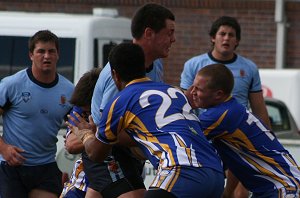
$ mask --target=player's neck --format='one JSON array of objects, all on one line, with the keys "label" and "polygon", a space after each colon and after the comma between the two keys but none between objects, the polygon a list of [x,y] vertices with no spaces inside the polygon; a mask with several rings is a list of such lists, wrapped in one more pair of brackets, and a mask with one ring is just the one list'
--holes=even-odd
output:
[{"label": "player's neck", "polygon": [[135,39],[134,38],[133,43],[139,45],[143,49],[145,56],[145,67],[148,68],[149,68],[154,61],[155,60],[157,59],[154,55],[152,51],[150,46],[149,45],[146,40],[141,40],[143,39],[139,40]]},{"label": "player's neck", "polygon": [[233,59],[234,57],[234,52],[226,53],[221,53],[216,50],[213,50],[211,54],[212,54],[213,58],[215,58],[217,60],[224,61],[228,61]]},{"label": "player's neck", "polygon": [[34,78],[38,81],[42,83],[47,83],[45,84],[51,83],[55,80],[56,76],[56,72],[50,71],[43,71],[38,69],[33,66],[32,67],[32,74]]}]

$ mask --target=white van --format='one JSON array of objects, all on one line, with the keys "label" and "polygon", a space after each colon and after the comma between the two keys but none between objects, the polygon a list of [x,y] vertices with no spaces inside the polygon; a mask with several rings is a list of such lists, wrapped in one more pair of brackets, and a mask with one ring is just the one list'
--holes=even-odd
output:
[{"label": "white van", "polygon": [[[3,78],[31,65],[31,62],[28,55],[28,40],[36,31],[48,29],[57,35],[60,40],[60,58],[57,67],[59,73],[63,75],[76,84],[81,76],[87,71],[94,67],[104,67],[107,62],[108,53],[114,45],[124,41],[132,40],[130,28],[131,21],[130,19],[118,16],[117,10],[109,9],[95,8],[91,15],[78,14],[52,13],[7,12],[9,11],[0,11],[0,80]],[[64,148],[64,136],[66,129],[62,128],[59,132],[57,146],[57,159],[60,169],[64,172],[70,174],[74,161],[80,155],[71,155],[66,152]],[[0,136],[2,132],[2,121],[0,117]]]},{"label": "white van", "polygon": [[52,13],[7,12],[5,11],[0,12],[0,52],[1,56],[0,61],[0,80],[4,77],[12,74],[22,69],[31,65],[28,55],[28,39],[36,32],[40,30],[47,29],[56,34],[60,39],[60,59],[58,63],[58,71],[73,82],[76,83],[83,74],[90,69],[98,66],[103,67],[107,61],[107,55],[112,45],[127,40],[131,40],[130,24],[131,20],[123,17],[119,17],[117,10],[111,9],[103,9],[99,8],[93,10],[93,14],[88,15],[78,14]]},{"label": "white van", "polygon": [[297,124],[298,128],[300,128],[300,87],[299,89],[300,83],[300,70],[298,69],[259,69],[261,80],[263,87],[263,92],[265,97],[269,97],[278,99],[283,101],[287,106],[290,110]]}]

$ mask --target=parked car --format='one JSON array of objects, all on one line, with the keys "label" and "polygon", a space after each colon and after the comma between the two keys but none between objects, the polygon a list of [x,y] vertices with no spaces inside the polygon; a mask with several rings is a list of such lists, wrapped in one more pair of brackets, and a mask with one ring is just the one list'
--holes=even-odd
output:
[{"label": "parked car", "polygon": [[300,141],[300,133],[295,121],[285,103],[280,100],[266,97],[265,100],[266,105],[271,124],[272,128],[272,130],[279,139],[299,139]]}]

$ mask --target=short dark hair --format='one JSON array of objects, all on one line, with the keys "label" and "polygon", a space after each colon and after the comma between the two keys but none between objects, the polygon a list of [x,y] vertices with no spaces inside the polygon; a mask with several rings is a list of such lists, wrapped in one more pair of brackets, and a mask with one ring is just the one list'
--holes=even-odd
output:
[{"label": "short dark hair", "polygon": [[241,40],[241,29],[240,25],[237,20],[236,18],[228,16],[223,16],[214,21],[213,23],[210,30],[209,34],[211,37],[215,37],[216,35],[216,34],[221,26],[228,26],[234,28],[236,32],[236,36],[239,41]]},{"label": "short dark hair", "polygon": [[145,56],[142,48],[138,45],[130,43],[121,43],[112,49],[109,55],[109,61],[111,68],[115,70],[120,76],[121,80],[125,82],[129,82],[132,80],[139,78],[145,77]]},{"label": "short dark hair", "polygon": [[198,75],[209,77],[210,77],[210,81],[208,83],[208,88],[212,90],[221,90],[226,94],[231,94],[234,84],[234,78],[232,73],[230,69],[228,69],[225,65],[218,63],[219,64],[214,64],[208,65],[199,70]]},{"label": "short dark hair", "polygon": [[48,30],[41,30],[37,32],[29,39],[29,45],[28,43],[29,50],[32,54],[35,48],[36,43],[41,42],[54,42],[56,47],[56,49],[59,53],[59,40],[57,36],[55,34]]},{"label": "short dark hair", "polygon": [[173,13],[168,9],[165,7],[158,4],[153,3],[149,3],[144,5],[138,9],[133,17],[131,25],[131,31],[133,38],[137,39],[141,38],[144,32],[144,30],[148,27],[152,29],[157,33],[158,32],[162,29],[166,27],[166,20],[169,19],[173,21],[175,21],[175,17]]},{"label": "short dark hair", "polygon": [[79,80],[76,85],[71,98],[70,101],[71,104],[81,107],[83,106],[90,105],[91,103],[93,92],[94,89],[100,73],[101,72],[101,68],[94,68],[89,71],[83,74],[83,75]]}]

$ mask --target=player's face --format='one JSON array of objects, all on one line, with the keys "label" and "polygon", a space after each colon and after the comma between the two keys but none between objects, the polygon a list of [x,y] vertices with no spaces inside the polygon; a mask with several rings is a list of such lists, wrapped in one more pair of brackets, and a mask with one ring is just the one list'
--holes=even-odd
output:
[{"label": "player's face", "polygon": [[32,61],[32,66],[39,71],[43,73],[55,72],[56,70],[56,65],[59,58],[58,51],[56,48],[55,43],[53,42],[39,42],[37,43],[36,43],[35,47],[32,53],[29,54]]},{"label": "player's face", "polygon": [[220,60],[233,58],[234,52],[235,49],[239,42],[236,36],[236,32],[235,29],[229,26],[220,26],[220,27],[215,36],[216,37],[212,37],[211,40],[214,44],[213,55],[215,58],[220,59]]},{"label": "player's face", "polygon": [[162,29],[158,32],[154,34],[152,44],[154,52],[155,50],[156,57],[154,58],[164,58],[168,56],[170,51],[171,45],[176,41],[175,34],[175,22],[169,19],[167,19],[166,22],[166,27]]},{"label": "player's face", "polygon": [[193,87],[191,91],[193,103],[195,107],[200,108],[208,108],[214,105],[214,101],[216,96],[216,91],[212,90],[207,87],[207,85],[210,79],[208,77],[202,76],[197,75],[195,79],[194,80]]}]

